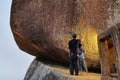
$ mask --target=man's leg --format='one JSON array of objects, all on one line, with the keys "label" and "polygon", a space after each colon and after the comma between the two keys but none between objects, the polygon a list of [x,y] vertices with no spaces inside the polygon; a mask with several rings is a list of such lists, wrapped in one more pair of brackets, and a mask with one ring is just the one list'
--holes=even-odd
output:
[{"label": "man's leg", "polygon": [[78,72],[78,66],[77,59],[74,63],[75,67],[75,75],[78,75],[79,70]]},{"label": "man's leg", "polygon": [[74,73],[74,65],[72,60],[70,60],[70,74],[73,75]]}]

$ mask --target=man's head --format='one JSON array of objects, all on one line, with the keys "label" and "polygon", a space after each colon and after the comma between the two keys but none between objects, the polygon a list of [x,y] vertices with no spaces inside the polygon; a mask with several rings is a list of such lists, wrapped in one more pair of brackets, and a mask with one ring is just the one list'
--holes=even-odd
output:
[{"label": "man's head", "polygon": [[72,35],[73,38],[76,38],[77,36],[74,32]]}]

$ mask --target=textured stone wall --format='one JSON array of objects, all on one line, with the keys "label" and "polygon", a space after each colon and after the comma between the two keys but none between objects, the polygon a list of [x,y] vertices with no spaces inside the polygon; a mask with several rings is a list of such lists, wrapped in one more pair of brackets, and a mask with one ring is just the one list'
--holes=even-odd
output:
[{"label": "textured stone wall", "polygon": [[107,21],[107,25],[106,23],[107,27],[109,27],[114,26],[119,23],[120,23],[120,0],[110,0],[109,13],[109,19]]}]

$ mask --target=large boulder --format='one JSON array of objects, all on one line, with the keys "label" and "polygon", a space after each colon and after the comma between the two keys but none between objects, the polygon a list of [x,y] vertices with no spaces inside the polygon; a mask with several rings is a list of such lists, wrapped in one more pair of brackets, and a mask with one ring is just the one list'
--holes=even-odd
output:
[{"label": "large boulder", "polygon": [[48,59],[61,62],[63,63],[67,63],[68,61],[67,45],[69,38],[69,32],[67,32],[71,29],[72,25],[72,14],[73,0],[34,0],[28,1],[30,0],[13,0],[12,4],[11,17],[11,25],[12,31],[14,35],[16,41],[19,47],[24,51],[28,52],[28,53],[41,58]]},{"label": "large boulder", "polygon": [[56,61],[64,64],[68,63],[68,42],[71,38],[71,34],[74,32],[78,34],[78,38],[82,38],[83,48],[84,48],[86,52],[85,57],[86,55],[87,67],[91,66],[95,67],[100,64],[99,63],[98,53],[97,40],[97,32],[103,30],[101,29],[106,29],[106,26],[110,27],[112,25],[107,25],[108,22],[109,24],[112,20],[111,19],[115,16],[114,14],[118,12],[112,12],[115,6],[118,2],[117,3],[118,0],[113,1],[111,0],[13,0],[12,4],[11,13],[11,28],[15,39],[20,49],[30,54],[45,60],[45,59],[50,60]]}]

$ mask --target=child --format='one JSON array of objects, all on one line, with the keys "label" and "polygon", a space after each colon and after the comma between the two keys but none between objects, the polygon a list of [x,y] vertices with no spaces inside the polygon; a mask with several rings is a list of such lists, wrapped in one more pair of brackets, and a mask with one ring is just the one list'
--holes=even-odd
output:
[{"label": "child", "polygon": [[86,65],[86,63],[84,57],[84,52],[86,52],[82,49],[80,49],[80,57],[79,55],[80,59],[80,70],[86,72],[88,72]]},{"label": "child", "polygon": [[[81,75],[83,71],[84,72],[88,72],[86,64],[84,57],[84,55],[85,51],[81,48],[82,45],[80,39],[79,41],[78,39],[78,43],[81,44],[81,45],[78,45],[78,50],[77,51],[79,55],[79,59],[78,57],[79,61],[78,59],[79,68],[81,72]],[[88,73],[86,73],[86,74],[87,74]]]}]

